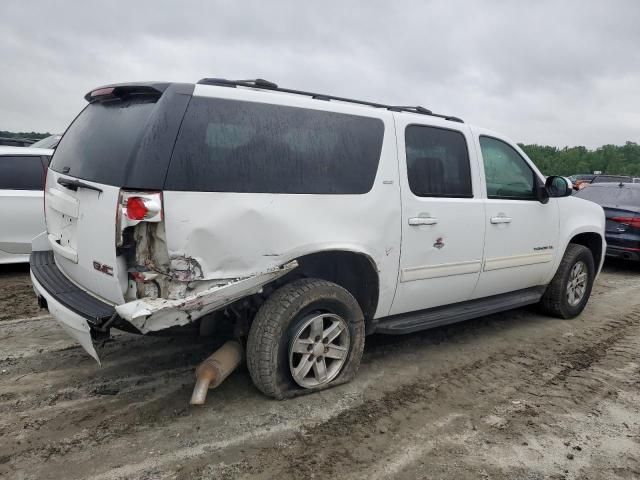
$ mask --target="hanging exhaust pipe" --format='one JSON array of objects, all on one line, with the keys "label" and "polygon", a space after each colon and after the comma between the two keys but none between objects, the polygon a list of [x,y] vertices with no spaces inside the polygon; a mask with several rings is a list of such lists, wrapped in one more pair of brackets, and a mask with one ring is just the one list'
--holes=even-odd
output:
[{"label": "hanging exhaust pipe", "polygon": [[190,404],[195,405],[203,405],[205,401],[209,389],[218,387],[238,366],[241,363],[243,355],[243,349],[241,345],[238,341],[228,341],[199,365],[196,370],[196,382],[191,399]]}]

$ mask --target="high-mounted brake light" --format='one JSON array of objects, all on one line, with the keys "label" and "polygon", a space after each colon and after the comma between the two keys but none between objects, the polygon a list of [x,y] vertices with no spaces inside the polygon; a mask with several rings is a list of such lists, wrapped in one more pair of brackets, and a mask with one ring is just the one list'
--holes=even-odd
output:
[{"label": "high-mounted brake light", "polygon": [[617,223],[625,224],[635,228],[640,228],[640,217],[612,217],[611,220]]},{"label": "high-mounted brake light", "polygon": [[128,218],[132,220],[142,220],[146,217],[149,212],[149,210],[145,204],[144,198],[139,197],[129,197],[127,200],[126,207],[125,211]]},{"label": "high-mounted brake light", "polygon": [[105,87],[107,88],[102,88],[95,90],[91,92],[90,97],[92,98],[109,95],[113,94],[114,90],[114,87]]}]

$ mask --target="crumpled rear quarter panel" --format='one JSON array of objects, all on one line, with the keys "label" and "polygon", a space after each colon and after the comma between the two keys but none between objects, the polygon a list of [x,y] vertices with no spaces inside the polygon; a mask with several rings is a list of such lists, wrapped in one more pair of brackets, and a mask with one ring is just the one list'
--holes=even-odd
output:
[{"label": "crumpled rear quarter panel", "polygon": [[168,191],[164,193],[165,224],[168,250],[171,257],[180,256],[192,257],[201,265],[204,279],[239,278],[251,276],[310,253],[332,250],[343,250],[365,253],[375,262],[380,278],[380,296],[376,316],[387,315],[395,289],[400,249],[400,226],[401,216],[397,170],[389,169],[382,161],[372,191],[362,195],[321,195],[185,192]]}]

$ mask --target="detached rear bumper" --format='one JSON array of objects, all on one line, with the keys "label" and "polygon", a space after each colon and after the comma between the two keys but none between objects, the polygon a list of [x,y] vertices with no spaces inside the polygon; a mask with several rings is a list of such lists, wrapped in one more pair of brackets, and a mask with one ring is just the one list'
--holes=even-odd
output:
[{"label": "detached rear bumper", "polygon": [[261,272],[249,277],[222,281],[211,281],[211,287],[179,299],[140,299],[116,306],[108,304],[91,295],[69,280],[56,266],[53,251],[34,251],[31,255],[31,277],[37,296],[45,302],[48,309],[65,330],[81,344],[89,354],[99,362],[98,356],[93,345],[93,339],[97,333],[103,333],[108,325],[122,321],[134,327],[143,334],[188,324],[243,297],[256,293],[266,284],[286,274],[298,266],[296,261]]},{"label": "detached rear bumper", "polygon": [[73,283],[60,271],[55,263],[52,251],[33,251],[30,258],[31,279],[37,295],[44,300],[49,311],[71,337],[76,339],[93,358],[100,362],[93,344],[92,330],[98,327],[115,315],[114,307],[97,299],[81,289]]}]

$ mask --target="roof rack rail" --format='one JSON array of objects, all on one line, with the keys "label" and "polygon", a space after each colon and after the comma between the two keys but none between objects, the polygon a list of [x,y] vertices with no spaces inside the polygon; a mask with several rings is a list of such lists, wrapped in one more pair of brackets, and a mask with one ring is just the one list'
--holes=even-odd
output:
[{"label": "roof rack rail", "polygon": [[244,87],[256,88],[276,91],[293,94],[308,96],[314,99],[328,101],[332,100],[351,103],[385,109],[398,112],[407,112],[421,114],[445,119],[446,120],[461,123],[465,122],[458,117],[434,113],[429,109],[419,106],[398,106],[388,105],[372,102],[310,92],[279,87],[277,84],[261,78],[245,80],[231,80],[219,78],[203,78],[196,83],[200,84],[222,86],[226,86],[234,88],[239,86]]}]

